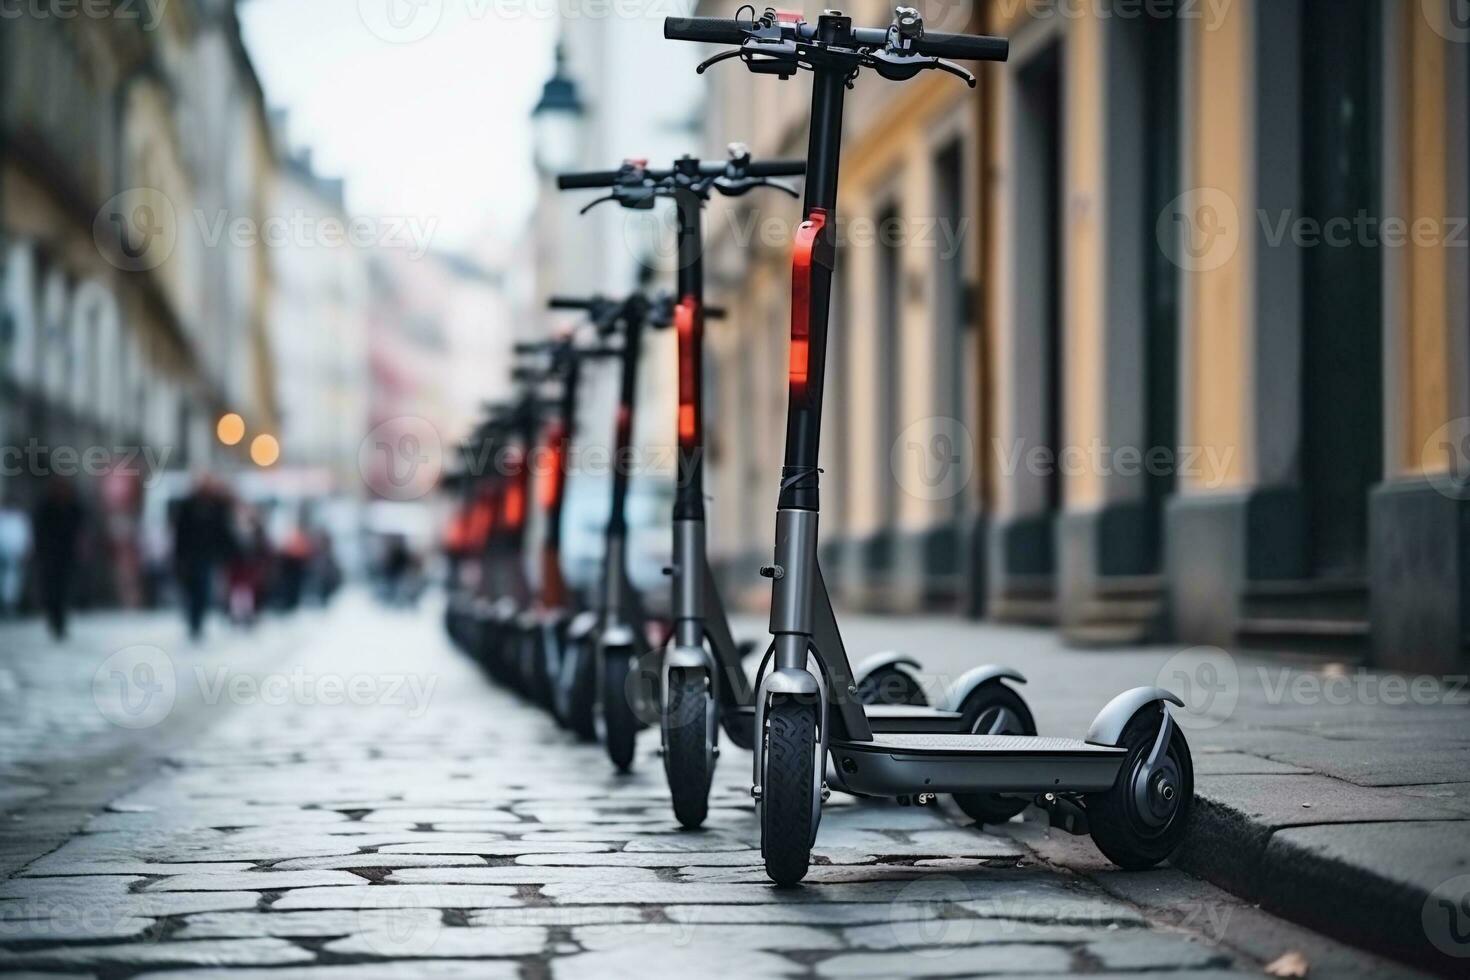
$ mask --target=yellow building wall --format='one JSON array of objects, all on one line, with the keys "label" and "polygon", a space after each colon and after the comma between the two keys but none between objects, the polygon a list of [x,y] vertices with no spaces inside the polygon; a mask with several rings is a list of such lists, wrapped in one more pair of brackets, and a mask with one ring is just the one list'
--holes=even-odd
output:
[{"label": "yellow building wall", "polygon": [[[1256,194],[1248,155],[1255,140],[1252,108],[1252,2],[1232,3],[1213,31],[1201,21],[1186,22],[1196,56],[1193,86],[1185,95],[1190,131],[1192,165],[1184,186],[1202,190],[1201,202],[1218,195],[1234,204],[1235,215],[1219,215],[1221,221],[1236,221],[1239,241],[1233,256],[1218,267],[1186,273],[1187,378],[1184,387],[1188,404],[1181,433],[1183,445],[1216,452],[1227,464],[1217,486],[1223,490],[1247,484],[1253,469],[1253,448],[1247,423],[1250,376],[1249,343],[1252,315],[1254,244],[1248,225]],[[1185,475],[1180,479],[1183,491],[1200,490],[1201,477]]]},{"label": "yellow building wall", "polygon": [[1427,445],[1437,429],[1449,420],[1447,276],[1450,272],[1450,254],[1445,241],[1448,200],[1446,125],[1446,41],[1413,4],[1399,7],[1396,15],[1408,19],[1402,34],[1407,50],[1399,65],[1403,75],[1398,81],[1405,101],[1400,111],[1387,116],[1400,122],[1385,135],[1401,142],[1403,165],[1397,196],[1409,209],[1405,217],[1411,230],[1421,222],[1437,231],[1426,239],[1411,233],[1402,261],[1403,288],[1399,308],[1390,312],[1389,338],[1399,346],[1398,404],[1389,406],[1402,450],[1388,464],[1402,475],[1441,470],[1450,462],[1437,446]]},{"label": "yellow building wall", "polygon": [[[897,433],[923,418],[964,409],[937,403],[936,346],[940,341],[935,313],[935,250],[944,239],[935,222],[948,220],[953,234],[963,219],[970,267],[964,274],[972,280],[979,249],[975,184],[968,189],[965,215],[936,215],[933,162],[937,136],[960,138],[966,147],[966,172],[973,178],[978,168],[975,134],[976,95],[947,76],[924,77],[890,92],[876,123],[846,142],[838,217],[851,231],[839,253],[847,290],[841,320],[832,324],[846,350],[849,425],[845,456],[848,484],[843,534],[859,537],[877,532],[885,523],[885,491],[892,494],[896,527],[910,532],[930,527],[950,502],[927,500],[903,488],[920,485],[908,470],[922,463],[904,452],[899,455],[900,474],[894,473],[891,445],[879,435],[890,429],[878,415],[882,401],[875,384],[896,385]],[[877,216],[887,203],[896,202],[901,220],[898,345],[901,349],[898,366],[878,363]],[[960,419],[972,432],[978,458],[983,443],[970,418]],[[976,365],[968,365],[967,384],[975,385]],[[964,492],[977,495],[976,476]]]},{"label": "yellow building wall", "polygon": [[[1062,303],[1066,416],[1063,438],[1065,445],[1085,449],[1095,440],[1103,444],[1106,406],[1104,396],[1106,308],[1104,289],[1106,177],[1104,161],[1106,117],[1103,42],[1103,26],[1092,7],[1084,6],[1068,32],[1064,78],[1065,148],[1063,201],[1064,273]],[[1065,476],[1064,497],[1067,509],[1083,510],[1103,503],[1103,476],[1089,467],[1078,467]]]}]

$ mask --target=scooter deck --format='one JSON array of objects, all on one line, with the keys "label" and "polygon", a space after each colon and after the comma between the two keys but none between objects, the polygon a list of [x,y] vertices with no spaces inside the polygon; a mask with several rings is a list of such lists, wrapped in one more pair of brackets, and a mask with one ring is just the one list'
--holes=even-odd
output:
[{"label": "scooter deck", "polygon": [[[875,732],[895,732],[929,734],[955,734],[963,722],[961,713],[925,706],[895,705],[865,705],[864,709]],[[741,705],[733,709],[731,723],[748,728],[754,724],[754,705]]]},{"label": "scooter deck", "polygon": [[828,745],[844,788],[872,796],[902,796],[925,792],[962,793],[995,792],[1036,793],[1054,790],[1064,792],[1098,792],[1112,787],[1126,753],[1125,749],[1056,737],[875,731],[872,741],[834,740]]}]

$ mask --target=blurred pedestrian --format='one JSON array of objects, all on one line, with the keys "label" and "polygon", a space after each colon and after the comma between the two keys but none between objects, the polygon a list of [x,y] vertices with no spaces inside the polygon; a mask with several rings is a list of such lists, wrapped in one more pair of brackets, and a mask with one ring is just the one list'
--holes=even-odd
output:
[{"label": "blurred pedestrian", "polygon": [[0,617],[9,617],[18,613],[25,580],[26,563],[32,546],[30,523],[22,510],[9,504],[0,506]]},{"label": "blurred pedestrian", "polygon": [[239,625],[253,626],[263,603],[271,560],[270,543],[259,515],[247,508],[241,508],[237,523],[237,545],[229,565],[228,580],[228,605],[232,620]]},{"label": "blurred pedestrian", "polygon": [[53,637],[59,641],[66,638],[68,616],[74,576],[77,565],[85,515],[72,482],[54,474],[48,481],[44,492],[32,515],[32,531],[37,590]]},{"label": "blurred pedestrian", "polygon": [[313,553],[312,540],[299,524],[292,528],[280,550],[279,562],[280,570],[280,598],[283,611],[293,611],[299,608],[303,598],[307,573]]},{"label": "blurred pedestrian", "polygon": [[174,515],[174,559],[182,590],[187,623],[191,637],[197,640],[202,636],[206,617],[213,600],[215,576],[220,565],[234,553],[230,501],[223,487],[207,475],[200,475],[190,493],[178,502]]},{"label": "blurred pedestrian", "polygon": [[312,561],[311,576],[317,601],[324,606],[328,604],[341,586],[343,578],[342,570],[336,556],[334,544],[330,532],[320,527],[312,536]]}]

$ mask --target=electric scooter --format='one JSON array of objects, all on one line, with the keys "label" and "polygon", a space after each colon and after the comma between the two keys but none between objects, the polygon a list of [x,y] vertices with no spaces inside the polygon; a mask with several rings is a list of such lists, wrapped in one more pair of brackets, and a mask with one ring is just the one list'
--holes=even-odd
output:
[{"label": "electric scooter", "polygon": [[528,696],[565,724],[559,699],[554,696],[568,626],[574,617],[577,601],[563,574],[561,559],[565,493],[571,447],[575,438],[583,362],[621,355],[617,348],[602,346],[579,346],[571,333],[545,342],[516,344],[517,354],[544,355],[549,361],[544,377],[561,384],[558,411],[544,433],[542,458],[538,461],[535,500],[542,512],[544,524],[536,591],[532,604],[518,616],[517,668]]},{"label": "electric scooter", "polygon": [[698,71],[736,57],[754,72],[788,79],[802,69],[813,73],[804,215],[794,240],[787,429],[773,562],[760,570],[773,583],[770,621],[775,667],[763,677],[756,694],[753,785],[767,875],[779,885],[793,885],[806,876],[827,790],[823,762],[830,753],[839,786],[866,795],[929,803],[938,792],[1033,799],[1047,810],[1055,827],[1091,835],[1102,853],[1123,868],[1148,868],[1168,857],[1182,840],[1193,800],[1192,762],[1186,739],[1173,722],[1168,704],[1182,705],[1174,694],[1159,688],[1136,688],[1113,699],[1095,718],[1085,740],[911,729],[878,732],[861,704],[852,697],[856,686],[817,557],[819,498],[819,438],[833,267],[842,113],[846,90],[863,68],[899,82],[926,70],[943,70],[975,84],[973,75],[947,59],[1006,61],[1009,42],[1000,38],[926,32],[918,10],[900,6],[888,28],[862,29],[837,10],[822,13],[814,24],[771,9],[753,19],[667,18],[665,38],[736,45],[700,64]]},{"label": "electric scooter", "polygon": [[621,334],[619,399],[616,411],[610,513],[605,535],[601,589],[596,608],[574,619],[569,626],[557,683],[567,725],[583,738],[600,740],[618,771],[627,771],[632,764],[640,718],[649,707],[634,703],[637,664],[658,646],[649,634],[656,627],[628,573],[626,557],[627,534],[626,505],[631,474],[630,458],[644,330],[670,323],[672,302],[667,299],[654,300],[637,291],[623,300],[552,298],[550,308],[587,311],[602,337]]},{"label": "electric scooter", "polygon": [[511,372],[524,391],[514,404],[494,418],[489,427],[491,438],[482,448],[481,464],[492,461],[497,471],[493,478],[494,530],[486,547],[484,580],[487,599],[476,606],[479,637],[477,657],[490,675],[506,686],[520,690],[520,677],[515,667],[517,617],[531,599],[531,587],[526,573],[524,549],[530,480],[529,448],[533,445],[540,412],[545,405],[538,397],[539,374],[522,364]]},{"label": "electric scooter", "polygon": [[[662,662],[660,716],[664,766],[677,819],[686,827],[699,827],[705,819],[721,727],[736,746],[750,750],[754,743],[754,690],[742,664],[743,651],[732,636],[723,600],[708,562],[704,486],[703,336],[704,332],[703,209],[714,191],[732,198],[764,186],[798,194],[772,178],[800,176],[806,170],[804,161],[751,162],[747,148],[733,143],[726,162],[703,162],[688,156],[676,161],[672,170],[648,170],[642,161],[628,161],[619,170],[562,176],[560,188],[610,188],[610,193],[585,207],[584,211],[610,200],[630,209],[649,209],[660,196],[675,200],[678,223],[678,304],[673,315],[678,342],[678,480],[673,522],[673,617],[676,630]],[[918,662],[896,653],[877,653],[856,668],[856,698],[871,707],[878,726],[947,731],[1035,734],[1035,727],[1024,701],[1004,680],[1025,681],[1018,672],[992,665],[972,669],[946,690],[939,706],[927,707],[925,694],[913,672]],[[962,809],[979,822],[999,822],[1014,816],[1026,803],[979,796],[960,799]],[[757,678],[771,661],[766,657]]]}]

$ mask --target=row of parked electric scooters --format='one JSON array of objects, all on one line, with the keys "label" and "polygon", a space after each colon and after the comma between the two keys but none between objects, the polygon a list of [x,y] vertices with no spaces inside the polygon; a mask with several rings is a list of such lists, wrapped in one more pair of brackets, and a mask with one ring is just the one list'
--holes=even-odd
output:
[{"label": "row of parked electric scooters", "polygon": [[[545,706],[578,737],[601,740],[619,771],[632,766],[638,729],[657,723],[675,815],[686,828],[703,823],[721,735],[753,753],[753,789],[766,871],[776,883],[791,885],[805,876],[828,788],[927,806],[942,792],[979,824],[1006,821],[1032,803],[1044,809],[1055,827],[1091,836],[1106,856],[1125,869],[1153,866],[1174,851],[1184,834],[1193,799],[1191,752],[1171,716],[1172,693],[1148,686],[1122,693],[1104,707],[1083,739],[1039,737],[1013,669],[977,666],[950,684],[937,705],[927,703],[914,660],[891,654],[851,666],[818,562],[819,440],[833,270],[843,102],[863,69],[900,83],[935,68],[975,83],[969,72],[947,60],[1005,61],[1006,39],[926,32],[917,10],[900,7],[887,28],[863,29],[835,10],[806,23],[799,15],[745,8],[749,19],[669,18],[665,38],[730,45],[698,68],[738,57],[750,71],[786,79],[803,70],[813,74],[807,160],[756,162],[739,146],[717,163],[686,157],[661,170],[633,160],[612,171],[563,176],[560,188],[606,190],[596,203],[648,210],[670,198],[677,213],[678,271],[674,294],[552,301],[552,307],[585,311],[591,329],[516,349],[524,395],[498,412],[481,431],[483,446],[502,462],[540,453],[542,466],[502,466],[474,492],[493,517],[477,589],[451,595],[448,630],[494,677]],[[704,304],[703,213],[713,194],[736,197],[762,188],[798,193],[783,182],[806,181],[792,259],[789,409],[773,558],[759,573],[771,581],[769,640],[759,646],[736,643],[708,558],[704,479],[703,341],[706,322],[721,315]],[[563,578],[559,550],[568,454],[574,442],[583,365],[612,359],[622,366],[613,460],[627,461],[632,444],[639,362],[647,328],[674,327],[678,345],[677,456],[669,620],[655,623],[627,571],[627,502],[630,466],[614,466],[600,592],[582,609]],[[545,532],[534,588],[524,552],[532,469]]]}]

